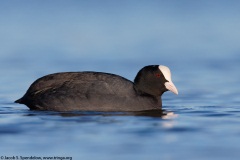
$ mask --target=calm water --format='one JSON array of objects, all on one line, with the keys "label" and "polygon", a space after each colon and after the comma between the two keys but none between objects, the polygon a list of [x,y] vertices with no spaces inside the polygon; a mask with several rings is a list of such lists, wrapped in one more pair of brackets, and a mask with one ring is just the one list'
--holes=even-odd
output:
[{"label": "calm water", "polygon": [[[119,2],[105,1],[100,2],[96,1],[52,1],[47,3],[40,1],[13,1],[16,2],[0,1],[0,46],[0,140],[1,144],[0,155],[3,160],[5,156],[42,157],[71,157],[75,160],[90,160],[94,159],[107,160],[133,159],[146,160],[206,159],[213,160],[238,159],[240,155],[240,82],[240,44],[240,14],[238,1],[203,1],[199,2],[187,1],[123,1]],[[29,111],[26,106],[12,103],[13,101],[22,96],[33,81],[41,76],[55,72],[88,70],[108,72],[118,74],[132,80],[140,68],[150,64],[161,64],[169,66],[172,71],[173,80],[179,91],[179,95],[175,96],[171,93],[165,93],[163,97],[163,113],[147,114],[138,113],[137,115],[121,113],[78,112],[69,113]]]}]

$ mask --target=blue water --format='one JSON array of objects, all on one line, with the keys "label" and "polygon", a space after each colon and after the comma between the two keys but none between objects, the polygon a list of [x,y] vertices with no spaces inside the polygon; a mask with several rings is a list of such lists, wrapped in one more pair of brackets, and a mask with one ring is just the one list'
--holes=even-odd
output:
[{"label": "blue water", "polygon": [[[240,74],[239,70],[240,66],[240,1],[233,1],[176,1],[124,1],[65,1],[61,0],[45,1],[40,0],[32,1],[4,1],[0,1],[0,74],[0,140],[1,144],[0,157],[5,160],[5,156],[42,157],[71,157],[75,160],[90,160],[95,159],[106,160],[135,159],[144,160],[149,159],[154,160],[197,159],[221,160],[236,159],[240,158],[240,97]],[[50,73],[68,71],[100,71],[118,74],[132,80],[140,68],[150,64],[161,64],[166,65],[172,70],[172,78],[179,91],[178,97],[170,92],[163,95],[163,114],[138,114],[83,112],[69,113],[30,111],[26,106],[12,103],[13,101],[21,97],[33,81],[40,77]]]}]

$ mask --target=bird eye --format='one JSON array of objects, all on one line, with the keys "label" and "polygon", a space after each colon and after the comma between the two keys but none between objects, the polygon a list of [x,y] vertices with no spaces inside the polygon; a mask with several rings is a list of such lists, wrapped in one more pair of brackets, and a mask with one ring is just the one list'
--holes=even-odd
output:
[{"label": "bird eye", "polygon": [[162,76],[158,73],[157,73],[154,75],[158,78]]}]

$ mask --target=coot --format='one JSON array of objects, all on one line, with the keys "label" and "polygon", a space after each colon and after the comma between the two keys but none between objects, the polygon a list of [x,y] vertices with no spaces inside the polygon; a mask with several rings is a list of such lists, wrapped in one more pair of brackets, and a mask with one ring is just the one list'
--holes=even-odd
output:
[{"label": "coot", "polygon": [[142,68],[137,74],[133,82],[118,75],[108,73],[96,72],[69,72],[50,74],[36,80],[29,88],[23,97],[15,101],[17,103],[24,104],[32,110],[68,111],[110,111],[108,112],[117,111],[139,111],[161,109],[162,105],[161,97],[164,92],[169,90],[178,95],[178,90],[172,82],[171,77],[171,73],[168,67],[161,65],[150,65]]}]

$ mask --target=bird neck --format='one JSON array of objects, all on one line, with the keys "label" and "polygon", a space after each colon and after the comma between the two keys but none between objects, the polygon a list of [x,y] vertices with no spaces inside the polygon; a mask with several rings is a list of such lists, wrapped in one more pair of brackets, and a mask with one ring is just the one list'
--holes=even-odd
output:
[{"label": "bird neck", "polygon": [[155,98],[158,99],[160,98],[163,93],[160,95],[155,93],[153,88],[152,90],[151,88],[146,86],[147,85],[142,85],[134,84],[134,90],[135,90],[137,94],[142,95],[150,96]]},{"label": "bird neck", "polygon": [[[146,92],[147,91],[143,91],[140,87],[139,89],[136,85],[134,85],[134,89],[137,95],[141,95],[140,97],[144,99],[148,98],[146,99],[150,100],[147,102],[150,102],[150,104],[154,104],[153,108],[157,109],[161,109],[162,105],[162,101],[161,96],[156,96]],[[143,103],[146,102],[146,101],[143,101]]]}]

